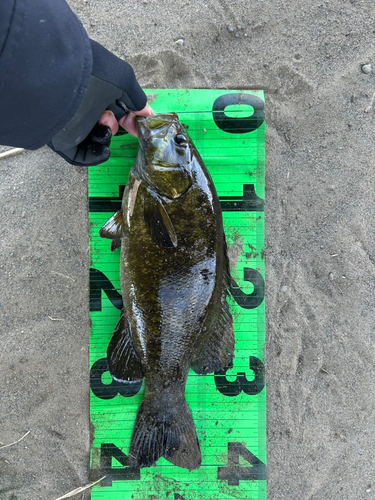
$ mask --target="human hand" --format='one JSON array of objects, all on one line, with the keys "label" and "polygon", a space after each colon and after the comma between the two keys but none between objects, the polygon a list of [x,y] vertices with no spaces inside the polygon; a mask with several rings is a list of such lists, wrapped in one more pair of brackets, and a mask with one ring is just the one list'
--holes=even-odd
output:
[{"label": "human hand", "polygon": [[155,114],[151,107],[147,103],[145,107],[139,111],[131,112],[127,115],[121,118],[118,122],[113,112],[109,110],[104,111],[99,120],[98,124],[102,126],[106,126],[110,128],[112,136],[116,135],[119,129],[119,125],[123,128],[130,134],[135,137],[137,137],[137,134],[135,120],[136,116],[144,116],[142,117],[152,116]]},{"label": "human hand", "polygon": [[87,137],[77,146],[71,150],[63,151],[55,149],[51,143],[48,145],[53,149],[68,162],[74,165],[81,166],[92,166],[100,164],[108,160],[110,155],[109,147],[112,136],[116,135],[119,129],[119,125],[127,131],[131,136],[137,137],[135,120],[136,116],[153,116],[155,113],[148,104],[140,111],[133,111],[117,120],[113,112],[109,110],[103,112],[97,123]]},{"label": "human hand", "polygon": [[83,101],[73,117],[52,139],[47,145],[71,164],[79,166],[95,166],[107,161],[110,155],[109,147],[112,136],[117,132],[120,125],[133,136],[137,136],[135,121],[136,115],[149,116],[154,114],[153,110],[148,106],[146,95],[136,80],[134,72],[131,66],[111,53],[95,41],[90,40],[93,58],[93,64],[91,75]]}]

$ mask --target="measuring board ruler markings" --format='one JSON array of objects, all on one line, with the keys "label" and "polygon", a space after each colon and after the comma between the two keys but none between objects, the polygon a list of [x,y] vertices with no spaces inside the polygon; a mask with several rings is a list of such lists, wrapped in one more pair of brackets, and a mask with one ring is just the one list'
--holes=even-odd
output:
[{"label": "measuring board ruler markings", "polygon": [[90,279],[90,384],[90,414],[92,426],[92,438],[90,467],[92,480],[106,476],[91,492],[91,500],[226,500],[233,499],[266,500],[266,405],[264,381],[263,352],[265,333],[264,274],[264,98],[262,91],[210,90],[146,90],[153,100],[152,106],[156,113],[175,111],[187,129],[213,179],[220,200],[231,268],[232,281],[229,302],[234,321],[235,353],[233,368],[200,377],[190,370],[186,386],[186,399],[192,414],[202,453],[202,466],[192,472],[175,466],[161,457],[154,467],[139,469],[128,466],[127,454],[136,414],[144,393],[144,383],[121,383],[113,381],[107,369],[106,351],[122,307],[119,269],[120,251],[110,252],[109,241],[99,237],[99,230],[112,214],[119,210],[128,175],[138,149],[138,140],[126,134],[112,138],[110,159],[104,164],[89,168]]}]

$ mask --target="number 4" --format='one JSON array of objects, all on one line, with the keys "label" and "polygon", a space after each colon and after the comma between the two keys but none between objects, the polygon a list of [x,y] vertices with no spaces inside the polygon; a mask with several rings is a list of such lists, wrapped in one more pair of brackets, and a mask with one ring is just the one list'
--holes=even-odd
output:
[{"label": "number 4", "polygon": [[[228,442],[228,465],[225,467],[218,467],[217,479],[228,480],[228,485],[235,486],[239,486],[239,481],[242,480],[249,481],[266,480],[266,465],[248,450],[239,442]],[[252,466],[250,467],[239,466],[239,458],[240,456],[246,460]]]},{"label": "number 4", "polygon": [[[106,478],[101,481],[101,486],[112,486],[112,481],[136,480],[140,480],[140,470],[137,468],[128,466],[128,458],[118,447],[111,443],[102,443],[100,451],[100,473],[105,473]],[[112,458],[116,459],[123,467],[112,467]]]}]

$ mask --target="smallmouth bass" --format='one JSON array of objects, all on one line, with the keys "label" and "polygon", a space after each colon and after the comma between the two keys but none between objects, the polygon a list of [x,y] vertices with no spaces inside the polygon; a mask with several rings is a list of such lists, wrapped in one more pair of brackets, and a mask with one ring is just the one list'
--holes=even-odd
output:
[{"label": "smallmouth bass", "polygon": [[231,365],[234,348],[233,322],[226,299],[230,282],[229,267],[220,205],[212,180],[195,147],[175,113],[136,118],[140,147],[134,164],[130,171],[120,210],[99,230],[102,237],[112,239],[111,250],[121,247],[121,288],[124,306],[107,351],[108,367],[112,377],[119,381],[134,382],[145,379],[145,394],[138,410],[130,444],[129,461],[133,467],[150,467],[162,456],[175,465],[192,470],[201,465],[201,453],[192,417],[184,396],[189,367],[199,374],[211,373]]}]

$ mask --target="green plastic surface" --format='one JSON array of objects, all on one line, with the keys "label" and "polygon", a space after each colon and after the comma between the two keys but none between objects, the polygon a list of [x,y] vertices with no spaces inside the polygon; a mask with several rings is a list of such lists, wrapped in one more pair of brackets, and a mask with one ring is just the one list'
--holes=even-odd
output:
[{"label": "green plastic surface", "polygon": [[[198,470],[190,471],[176,467],[161,457],[154,467],[138,470],[127,467],[127,454],[136,413],[143,396],[143,387],[114,383],[106,368],[106,349],[120,314],[119,251],[110,252],[108,240],[101,239],[98,234],[100,228],[120,206],[122,190],[138,149],[138,140],[126,134],[112,139],[110,161],[89,169],[90,275],[90,315],[91,321],[90,344],[92,444],[91,451],[91,476],[93,480],[106,476],[91,492],[92,500],[178,500],[227,500],[231,499],[264,500],[266,496],[266,404],[264,383],[263,350],[265,334],[264,272],[263,250],[264,242],[264,129],[262,104],[264,98],[262,91],[210,90],[151,90],[145,91],[153,97],[152,107],[157,112],[177,112],[181,122],[188,126],[188,131],[212,177],[223,209],[224,228],[229,249],[232,277],[236,283],[229,301],[234,320],[235,340],[234,367],[226,372],[199,376],[190,371],[186,388],[186,399],[192,413],[202,453],[202,465]],[[218,106],[225,109],[225,116]]]}]

